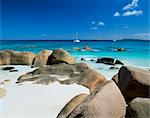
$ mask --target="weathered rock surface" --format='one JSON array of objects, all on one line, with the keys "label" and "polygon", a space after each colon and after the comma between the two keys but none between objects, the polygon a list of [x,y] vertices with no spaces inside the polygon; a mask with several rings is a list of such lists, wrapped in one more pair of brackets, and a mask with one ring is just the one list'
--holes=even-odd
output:
[{"label": "weathered rock surface", "polygon": [[62,84],[71,84],[75,83],[88,87],[91,91],[95,89],[99,84],[106,81],[106,79],[103,75],[92,69],[90,67],[83,63],[69,64],[61,63],[59,64],[52,65],[45,67],[41,67],[32,72],[25,74],[18,78],[18,83],[26,81],[36,81],[42,78],[53,77],[52,75],[66,76],[70,79],[58,81]]},{"label": "weathered rock surface", "polygon": [[47,65],[49,65],[61,63],[65,63],[72,64],[76,63],[76,59],[73,57],[66,51],[62,49],[57,49],[59,50],[54,50],[53,52],[49,57],[47,63]]},{"label": "weathered rock surface", "polygon": [[60,112],[57,117],[58,118],[65,118],[71,113],[73,109],[77,107],[88,95],[86,94],[80,94],[76,96],[70,100]]},{"label": "weathered rock surface", "polygon": [[141,69],[132,67],[130,66],[122,66],[119,71],[117,75],[116,76],[115,75],[113,79],[116,83],[120,89],[127,102],[129,102],[135,98],[138,97],[142,97],[149,98],[150,96],[150,72],[146,70]]},{"label": "weathered rock surface", "polygon": [[39,67],[47,64],[48,58],[52,53],[54,51],[48,50],[43,50],[38,54],[37,55],[34,59],[33,62],[32,67]]},{"label": "weathered rock surface", "polygon": [[99,86],[88,96],[68,115],[67,118],[123,118],[125,115],[126,108],[126,104],[124,99],[120,91],[116,85],[113,81],[108,81],[103,83]]},{"label": "weathered rock surface", "polygon": [[6,94],[6,90],[2,88],[0,88],[0,99],[4,97]]},{"label": "weathered rock surface", "polygon": [[150,98],[136,98],[130,102],[127,108],[126,118],[149,118],[150,116]]},{"label": "weathered rock surface", "polygon": [[8,51],[0,51],[0,65],[10,65],[10,58],[11,58],[9,53],[6,52]]},{"label": "weathered rock surface", "polygon": [[0,65],[31,65],[33,60],[34,59],[36,55],[34,53],[30,52],[21,52],[10,50],[3,50],[5,51],[0,51]]}]

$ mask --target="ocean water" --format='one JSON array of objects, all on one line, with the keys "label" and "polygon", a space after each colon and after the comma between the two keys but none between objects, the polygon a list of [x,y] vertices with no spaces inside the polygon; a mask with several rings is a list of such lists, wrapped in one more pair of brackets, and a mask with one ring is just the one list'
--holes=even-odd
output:
[{"label": "ocean water", "polygon": [[[66,50],[75,57],[76,57],[79,62],[81,61],[80,58],[84,58],[88,60],[83,62],[87,63],[98,70],[102,71],[104,70],[101,69],[108,69],[110,66],[102,64],[97,64],[94,62],[89,61],[88,59],[95,59],[95,60],[100,57],[110,57],[121,60],[123,62],[127,65],[135,66],[148,69],[150,68],[150,41],[132,40],[125,40],[115,41],[115,42],[111,40],[107,41],[95,40],[83,40],[79,43],[75,43],[72,41],[62,40],[64,41],[48,40],[21,40],[17,41],[0,41],[0,50],[5,50],[9,49],[19,51],[30,51],[35,53],[39,53],[40,51],[44,49],[48,49],[52,50],[62,48]],[[93,51],[86,51],[82,48],[86,46],[92,47]],[[126,48],[127,50],[128,51],[120,52],[119,52],[115,50],[117,48]],[[81,51],[77,51],[72,49],[76,47],[81,49]],[[107,70],[104,71],[105,73]]]}]

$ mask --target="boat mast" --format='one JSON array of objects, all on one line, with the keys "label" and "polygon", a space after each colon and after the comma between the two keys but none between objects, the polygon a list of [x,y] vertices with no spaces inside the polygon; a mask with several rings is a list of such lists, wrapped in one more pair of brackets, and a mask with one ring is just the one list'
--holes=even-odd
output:
[{"label": "boat mast", "polygon": [[78,32],[76,32],[76,40],[78,40]]}]

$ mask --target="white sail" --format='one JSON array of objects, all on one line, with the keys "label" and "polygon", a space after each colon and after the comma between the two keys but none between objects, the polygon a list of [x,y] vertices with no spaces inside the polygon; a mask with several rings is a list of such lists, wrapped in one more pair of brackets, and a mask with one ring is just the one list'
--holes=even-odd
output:
[{"label": "white sail", "polygon": [[76,39],[74,41],[75,43],[79,43],[80,41],[78,38],[78,33],[76,31]]}]

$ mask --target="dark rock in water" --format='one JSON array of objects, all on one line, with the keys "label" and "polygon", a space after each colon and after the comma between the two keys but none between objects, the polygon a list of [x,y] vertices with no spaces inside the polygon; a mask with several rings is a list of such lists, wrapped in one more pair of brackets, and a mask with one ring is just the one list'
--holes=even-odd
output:
[{"label": "dark rock in water", "polygon": [[73,57],[66,51],[62,49],[57,49],[59,50],[54,50],[52,54],[48,57],[47,65],[50,65],[62,63],[72,64],[76,63],[76,59]]},{"label": "dark rock in water", "polygon": [[48,58],[52,53],[54,51],[48,50],[43,50],[38,54],[37,55],[34,59],[33,62],[32,67],[39,67],[47,64]]},{"label": "dark rock in water", "polygon": [[83,61],[85,61],[85,59],[83,58],[80,59]]},{"label": "dark rock in water", "polygon": [[116,60],[115,63],[116,64],[124,65],[124,63],[119,60]]},{"label": "dark rock in water", "polygon": [[82,49],[89,51],[90,51],[92,50],[93,49],[88,46],[86,46]]},{"label": "dark rock in water", "polygon": [[113,67],[108,68],[110,69],[113,70],[116,69],[120,69],[117,67],[111,66]]},{"label": "dark rock in water", "polygon": [[13,69],[11,70],[9,71],[11,72],[18,72],[18,70]]},{"label": "dark rock in water", "polygon": [[123,48],[117,48],[117,51],[127,51],[127,49]]},{"label": "dark rock in water", "polygon": [[11,70],[15,68],[13,67],[6,67],[2,68],[2,70]]},{"label": "dark rock in water", "polygon": [[20,83],[20,82],[29,81],[36,81],[41,79],[42,78],[46,78],[52,75],[67,76],[68,76],[69,79],[62,81],[58,81],[62,84],[71,84],[76,83],[84,86],[88,88],[92,91],[93,90],[101,83],[106,81],[106,79],[103,75],[92,69],[90,67],[83,63],[69,64],[62,63],[58,64],[52,65],[45,67],[41,67],[33,71],[23,75],[19,77],[17,81]]},{"label": "dark rock in water", "polygon": [[115,76],[114,76],[112,80],[114,80],[120,89],[127,102],[129,102],[133,100],[134,98],[138,97],[142,97],[149,98],[150,96],[150,72],[146,70],[141,69],[132,67],[130,66],[122,66],[119,71],[117,75]]},{"label": "dark rock in water", "polygon": [[136,98],[129,103],[126,112],[127,110],[126,114],[126,118],[149,118],[150,116],[150,98]]},{"label": "dark rock in water", "polygon": [[113,58],[109,58],[106,57],[102,58],[98,58],[96,62],[97,63],[102,63],[110,65],[114,65],[115,63],[114,64],[114,59]]},{"label": "dark rock in water", "polygon": [[97,63],[102,63],[110,65],[121,64],[119,65],[124,65],[123,62],[119,61],[121,60],[116,60],[113,58],[104,57],[102,58],[98,58],[96,62]]},{"label": "dark rock in water", "polygon": [[[65,118],[124,118],[125,116],[126,108],[126,104],[124,99],[120,91],[116,85],[113,81],[109,81],[101,84],[88,96]],[[64,118],[63,115],[62,117],[58,117],[60,118]]]},{"label": "dark rock in water", "polygon": [[96,60],[92,59],[81,58],[82,61],[94,61]]},{"label": "dark rock in water", "polygon": [[89,95],[86,94],[80,94],[76,96],[70,100],[60,112],[57,117],[58,118],[66,118],[73,110],[74,109]]}]

